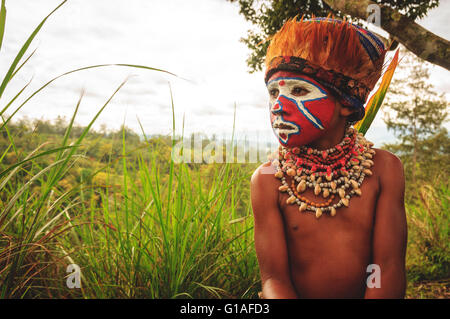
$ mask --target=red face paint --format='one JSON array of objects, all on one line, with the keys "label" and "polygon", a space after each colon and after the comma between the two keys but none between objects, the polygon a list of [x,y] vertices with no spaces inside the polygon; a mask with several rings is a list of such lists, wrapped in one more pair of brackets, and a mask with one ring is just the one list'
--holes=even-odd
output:
[{"label": "red face paint", "polygon": [[335,102],[326,89],[313,79],[305,75],[290,72],[280,71],[272,75],[267,85],[268,90],[271,95],[270,100],[271,121],[274,132],[282,146],[291,147],[308,144],[324,135],[329,127],[334,112]]}]

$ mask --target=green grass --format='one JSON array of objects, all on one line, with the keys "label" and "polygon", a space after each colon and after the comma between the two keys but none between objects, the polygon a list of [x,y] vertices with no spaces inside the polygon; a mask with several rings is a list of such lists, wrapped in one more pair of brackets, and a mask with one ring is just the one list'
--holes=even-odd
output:
[{"label": "green grass", "polygon": [[[256,297],[259,279],[257,262],[253,247],[253,228],[248,197],[248,185],[252,168],[245,165],[223,164],[208,165],[176,164],[168,158],[161,161],[161,149],[168,146],[161,141],[132,152],[126,149],[126,138],[122,140],[122,156],[98,169],[87,180],[93,180],[101,172],[105,178],[101,185],[90,185],[82,181],[68,189],[60,186],[59,181],[77,167],[77,161],[85,155],[75,153],[76,147],[68,148],[71,124],[62,140],[61,147],[47,151],[35,150],[38,155],[53,156],[48,166],[41,161],[46,157],[32,156],[6,168],[1,181],[2,201],[0,219],[0,232],[2,236],[0,262],[3,270],[0,276],[3,298],[16,297],[155,298],[243,298]],[[82,290],[69,290],[65,284],[66,268],[69,263],[78,264],[82,270]],[[87,136],[83,134],[69,144],[76,146]],[[120,184],[115,174],[118,170],[122,172]]]},{"label": "green grass", "polygon": [[[149,297],[153,298],[200,297],[249,297],[254,293],[257,278],[252,243],[251,223],[248,218],[249,208],[245,203],[245,215],[241,216],[235,209],[240,198],[237,194],[247,185],[248,173],[228,164],[215,166],[214,170],[202,175],[194,173],[200,168],[190,168],[183,164],[176,165],[169,159],[157,160],[158,148],[149,148],[133,152],[137,161],[131,161],[123,138],[123,151],[120,158],[111,162],[70,187],[61,187],[61,182],[85,157],[80,149],[91,126],[124,84],[120,85],[100,109],[91,122],[76,139],[70,139],[75,118],[82,100],[81,96],[64,136],[57,146],[43,143],[27,154],[23,152],[8,128],[9,123],[27,102],[53,82],[72,73],[112,65],[96,65],[76,69],[53,78],[40,88],[32,93],[7,117],[2,117],[27,90],[29,82],[7,102],[0,112],[3,121],[0,128],[10,144],[0,151],[0,298],[35,297]],[[66,1],[62,1],[35,29],[17,53],[0,85],[0,99],[10,82],[35,53],[33,52],[19,65],[34,39],[50,16],[62,7]],[[65,285],[66,265],[77,262],[82,269],[82,290],[68,290]],[[3,0],[0,15],[0,45],[5,34],[6,6]],[[138,68],[161,72],[170,72],[146,66],[127,64],[113,64],[117,66]],[[106,179],[106,183],[97,187],[85,182],[101,175]],[[112,174],[119,164],[122,172],[120,185],[110,184],[116,174]],[[15,159],[12,164],[5,164],[12,154]]]},{"label": "green grass", "polygon": [[450,279],[450,249],[449,230],[450,192],[447,184],[442,182],[435,185],[427,184],[422,185],[418,190],[419,199],[413,200],[406,205],[409,226],[409,237],[407,263],[408,275],[409,281],[418,282],[434,280],[442,280],[446,281],[448,286]]}]

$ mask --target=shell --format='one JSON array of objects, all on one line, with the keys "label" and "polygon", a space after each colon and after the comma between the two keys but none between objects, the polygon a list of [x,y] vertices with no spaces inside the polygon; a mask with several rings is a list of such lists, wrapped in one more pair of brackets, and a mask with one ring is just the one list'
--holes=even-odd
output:
[{"label": "shell", "polygon": [[302,203],[299,207],[299,211],[301,212],[306,211],[308,205],[306,203]]},{"label": "shell", "polygon": [[348,207],[349,205],[349,200],[346,198],[342,198],[341,200],[344,206]]},{"label": "shell", "polygon": [[311,174],[310,177],[310,179],[313,183],[315,180],[315,174]]},{"label": "shell", "polygon": [[326,198],[330,195],[330,193],[328,189],[324,189],[323,192],[323,197]]},{"label": "shell", "polygon": [[330,215],[333,216],[337,215],[336,214],[336,209],[333,207],[331,207]]},{"label": "shell", "polygon": [[374,158],[373,157],[371,153],[367,152],[363,154],[365,158],[370,159]]},{"label": "shell", "polygon": [[291,204],[295,203],[296,199],[296,197],[294,196],[290,196],[286,201],[287,204]]},{"label": "shell", "polygon": [[359,187],[358,182],[357,182],[354,180],[350,180],[351,186],[352,184],[353,189],[358,189]]},{"label": "shell", "polygon": [[275,177],[277,178],[281,178],[280,179],[284,176],[283,171],[279,170],[275,173]]},{"label": "shell", "polygon": [[316,218],[320,218],[322,214],[322,211],[319,207],[318,209],[317,207],[316,212],[315,214]]},{"label": "shell", "polygon": [[360,190],[359,188],[354,190],[355,191],[355,195],[356,194],[359,196],[363,195],[362,194],[361,188]]},{"label": "shell", "polygon": [[332,180],[332,176],[334,175],[330,174],[327,174],[326,176],[326,180],[330,182]]},{"label": "shell", "polygon": [[283,185],[279,187],[279,191],[284,192],[286,192],[289,188],[289,186],[287,185]]},{"label": "shell", "polygon": [[302,192],[306,190],[306,182],[307,181],[303,180],[302,181],[301,180],[299,184],[298,182],[297,188],[297,192],[301,193]]},{"label": "shell", "polygon": [[362,164],[362,166],[366,168],[370,168],[372,165],[370,162],[366,161],[365,160]]},{"label": "shell", "polygon": [[341,187],[338,191],[339,195],[341,198],[345,198],[345,190],[342,188]]},{"label": "shell", "polygon": [[334,190],[335,190],[337,186],[335,182],[333,180],[330,184],[331,188]]},{"label": "shell", "polygon": [[320,186],[318,185],[320,184],[316,184],[315,188],[314,189],[314,193],[317,197],[318,194],[320,194],[321,190]]},{"label": "shell", "polygon": [[373,173],[372,172],[370,169],[365,169],[364,168],[363,173],[368,176],[372,176]]},{"label": "shell", "polygon": [[287,175],[291,176],[292,177],[296,175],[296,173],[295,169],[289,168],[291,169],[289,169],[286,171]]}]

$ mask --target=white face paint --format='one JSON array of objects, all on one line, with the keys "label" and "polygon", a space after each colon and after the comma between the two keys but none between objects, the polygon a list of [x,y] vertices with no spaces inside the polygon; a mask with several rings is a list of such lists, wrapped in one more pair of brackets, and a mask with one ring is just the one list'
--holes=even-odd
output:
[{"label": "white face paint", "polygon": [[270,106],[272,126],[276,135],[281,143],[286,146],[293,143],[298,144],[319,136],[331,118],[334,108],[334,103],[328,98],[328,94],[318,83],[306,76],[293,76],[288,72],[279,72],[267,84],[270,97]]},{"label": "white face paint", "polygon": [[[295,99],[298,105],[303,101],[309,101],[323,98],[328,96],[326,92],[322,89],[316,85],[306,80],[301,78],[280,77],[270,81],[267,86],[269,93],[274,89],[279,90],[279,95],[283,95]],[[270,96],[271,102],[277,99],[270,94]]]}]

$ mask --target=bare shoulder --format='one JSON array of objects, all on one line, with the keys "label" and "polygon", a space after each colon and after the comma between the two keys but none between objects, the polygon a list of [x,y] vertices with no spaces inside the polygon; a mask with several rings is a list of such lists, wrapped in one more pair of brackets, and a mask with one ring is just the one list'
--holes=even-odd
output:
[{"label": "bare shoulder", "polygon": [[277,179],[273,177],[277,169],[270,163],[272,162],[267,162],[265,163],[260,165],[254,172],[251,178],[251,188],[273,188],[277,183]]},{"label": "bare shoulder", "polygon": [[395,155],[388,151],[381,149],[373,149],[376,151],[376,155],[374,157],[374,164],[375,162],[374,168],[377,172],[378,177],[382,180],[388,179],[388,180],[393,178],[397,179],[399,178],[404,179],[403,165],[400,159]]},{"label": "bare shoulder", "polygon": [[[385,150],[379,149],[375,149],[376,153],[374,160],[374,171],[378,178],[381,194],[379,199],[390,204],[388,205],[392,205],[397,202],[399,206],[403,206],[405,183],[405,179],[403,165],[400,159],[393,154]],[[385,210],[389,212],[389,209]]]},{"label": "bare shoulder", "polygon": [[267,208],[272,207],[277,207],[278,203],[278,188],[281,184],[279,180],[273,176],[276,171],[276,169],[269,161],[259,166],[254,172],[251,178],[251,196],[253,209],[255,214],[259,211],[266,211]]}]

